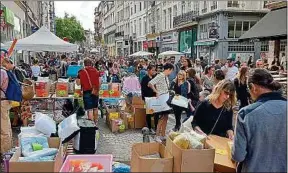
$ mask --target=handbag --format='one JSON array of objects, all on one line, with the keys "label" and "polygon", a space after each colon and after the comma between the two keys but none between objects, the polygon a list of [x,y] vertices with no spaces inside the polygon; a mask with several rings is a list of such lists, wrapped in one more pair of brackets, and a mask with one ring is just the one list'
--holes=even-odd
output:
[{"label": "handbag", "polygon": [[96,90],[95,86],[94,88],[91,82],[91,80],[89,75],[86,69],[83,70],[86,72],[88,79],[90,85],[92,90],[91,94],[94,94],[92,95],[98,96],[99,92],[97,88]]},{"label": "handbag", "polygon": [[216,121],[210,132],[210,133],[207,134],[207,136],[211,135],[213,132],[221,116],[224,109],[224,107],[222,107],[221,112],[220,112]]},{"label": "handbag", "polygon": [[35,93],[34,91],[33,84],[30,80],[26,79],[24,79],[22,85],[22,96],[24,100],[30,100],[34,97]]}]

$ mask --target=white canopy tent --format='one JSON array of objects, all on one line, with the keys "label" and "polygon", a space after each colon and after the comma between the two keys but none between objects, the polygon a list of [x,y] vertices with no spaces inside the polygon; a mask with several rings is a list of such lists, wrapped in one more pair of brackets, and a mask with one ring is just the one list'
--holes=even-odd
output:
[{"label": "white canopy tent", "polygon": [[94,48],[89,52],[92,53],[100,53],[100,50],[96,48]]},{"label": "white canopy tent", "polygon": [[1,44],[1,48],[4,48],[5,45],[2,43]]},{"label": "white canopy tent", "polygon": [[168,56],[179,55],[183,55],[183,53],[175,51],[167,51],[160,53],[159,56]]},{"label": "white canopy tent", "polygon": [[[40,29],[33,34],[25,38],[21,39],[18,40],[15,46],[14,50],[20,50],[27,51],[40,52],[44,51],[55,52],[73,52],[78,50],[78,46],[75,44],[70,43],[63,40],[58,37],[52,33],[46,28],[43,25]],[[11,46],[12,42],[12,41],[5,43],[5,48],[9,48]]]},{"label": "white canopy tent", "polygon": [[152,53],[144,51],[141,51],[137,52],[128,56],[133,57],[149,56],[154,55],[154,53]]}]

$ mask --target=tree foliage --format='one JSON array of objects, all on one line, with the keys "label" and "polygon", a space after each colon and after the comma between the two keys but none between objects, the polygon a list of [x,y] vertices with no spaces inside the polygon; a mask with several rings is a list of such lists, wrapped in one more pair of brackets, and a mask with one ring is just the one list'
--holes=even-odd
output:
[{"label": "tree foliage", "polygon": [[79,41],[80,42],[85,40],[85,37],[84,30],[80,23],[76,18],[76,17],[72,15],[70,16],[69,14],[65,13],[64,18],[61,18],[57,17],[55,21],[56,25],[56,35],[61,38],[63,39],[65,37],[69,39],[69,42],[74,43],[77,41]]}]

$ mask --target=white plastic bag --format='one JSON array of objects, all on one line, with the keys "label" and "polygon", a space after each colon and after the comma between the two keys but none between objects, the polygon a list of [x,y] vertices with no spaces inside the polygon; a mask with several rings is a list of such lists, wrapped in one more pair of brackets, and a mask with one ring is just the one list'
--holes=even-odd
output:
[{"label": "white plastic bag", "polygon": [[182,123],[179,131],[180,133],[187,132],[191,132],[189,131],[193,130],[191,123],[193,120],[193,116],[190,116],[189,119],[188,119],[184,122]]},{"label": "white plastic bag", "polygon": [[78,126],[76,114],[73,114],[63,120],[60,124],[59,122],[58,129],[58,134],[61,140],[61,142],[69,142],[67,141],[72,134],[80,130],[80,127]]},{"label": "white plastic bag", "polygon": [[46,135],[51,136],[52,133],[56,133],[56,124],[54,120],[48,116],[42,113],[38,112],[36,112],[35,125],[36,129]]}]

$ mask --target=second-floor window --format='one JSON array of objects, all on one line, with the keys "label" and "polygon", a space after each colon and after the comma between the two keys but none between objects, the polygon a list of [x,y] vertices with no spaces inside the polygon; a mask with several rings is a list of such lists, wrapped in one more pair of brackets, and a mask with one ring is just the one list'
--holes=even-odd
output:
[{"label": "second-floor window", "polygon": [[142,35],[142,21],[140,17],[139,22],[139,34]]},{"label": "second-floor window", "polygon": [[173,17],[176,17],[177,15],[177,5],[174,5],[173,10]]},{"label": "second-floor window", "polygon": [[164,29],[168,28],[167,27],[166,13],[166,10],[163,11],[164,25]]},{"label": "second-floor window", "polygon": [[218,9],[217,8],[217,1],[212,1],[211,11],[212,10]]},{"label": "second-floor window", "polygon": [[255,25],[256,21],[228,21],[228,38],[238,38],[247,31],[251,28],[252,28],[253,25]]},{"label": "second-floor window", "polygon": [[143,10],[142,9],[142,3],[140,1],[139,7],[139,11]]},{"label": "second-floor window", "polygon": [[199,32],[200,32],[199,36],[200,40],[207,39],[208,37],[208,24],[202,24],[201,26],[200,24]]},{"label": "second-floor window", "polygon": [[207,11],[207,1],[203,1],[203,6],[202,13],[206,13]]},{"label": "second-floor window", "polygon": [[182,6],[181,13],[184,14],[185,12],[185,7],[186,9],[185,2],[186,1],[182,1],[181,8]]},{"label": "second-floor window", "polygon": [[173,19],[172,18],[172,10],[170,7],[168,10],[169,20],[168,18],[169,22],[169,29],[172,28]]},{"label": "second-floor window", "polygon": [[237,1],[228,1],[227,3],[227,7],[237,7],[238,9],[239,5],[239,2]]}]

